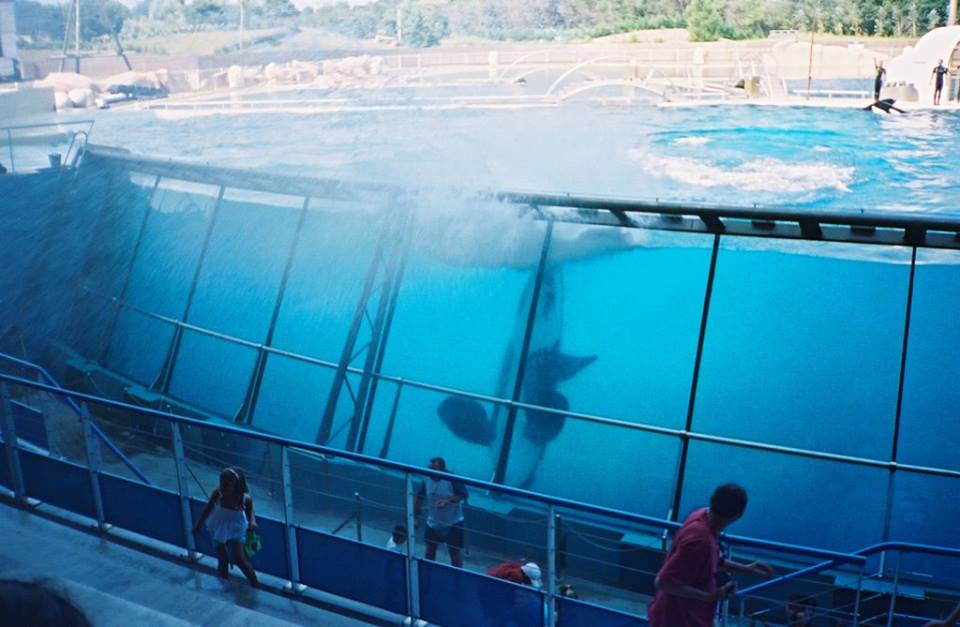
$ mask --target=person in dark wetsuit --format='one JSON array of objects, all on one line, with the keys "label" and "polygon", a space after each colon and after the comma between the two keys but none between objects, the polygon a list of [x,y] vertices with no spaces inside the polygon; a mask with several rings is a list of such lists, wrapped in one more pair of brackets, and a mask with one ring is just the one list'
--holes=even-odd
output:
[{"label": "person in dark wetsuit", "polygon": [[878,102],[880,93],[885,77],[886,71],[881,60],[875,66],[876,74],[874,84],[874,100]]},{"label": "person in dark wetsuit", "polygon": [[943,88],[945,75],[949,72],[948,68],[944,65],[943,59],[940,59],[937,66],[933,69],[931,78],[934,82],[934,88],[933,103],[935,106],[940,104],[941,93]]}]

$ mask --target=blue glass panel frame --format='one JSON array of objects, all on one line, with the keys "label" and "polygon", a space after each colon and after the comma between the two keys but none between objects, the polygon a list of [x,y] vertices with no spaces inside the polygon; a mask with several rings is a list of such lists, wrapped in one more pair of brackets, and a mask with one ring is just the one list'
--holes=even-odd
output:
[{"label": "blue glass panel frame", "polygon": [[165,361],[174,332],[174,327],[170,324],[150,317],[136,311],[125,309],[119,315],[106,362],[107,366],[124,376],[149,388],[156,380]]},{"label": "blue glass panel frame", "polygon": [[[715,486],[728,482],[740,483],[748,492],[749,504],[745,513],[728,531],[734,534],[846,552],[876,543],[882,538],[888,473],[886,469],[691,440],[679,512],[681,521],[696,508],[706,506]],[[825,525],[824,511],[830,509],[830,525]]]},{"label": "blue glass panel frame", "polygon": [[952,251],[918,251],[904,384],[897,462],[960,470],[960,457],[956,453],[960,443],[960,423],[957,419],[957,408],[960,404],[960,335],[958,316],[960,309],[960,253]]},{"label": "blue glass panel frame", "polygon": [[181,341],[181,346],[171,379],[169,395],[198,407],[231,419],[243,403],[256,359],[256,351],[248,347],[192,331],[185,331]]},{"label": "blue glass panel frame", "polygon": [[583,625],[588,625],[592,627],[642,627],[648,625],[647,620],[639,616],[572,599],[560,597],[557,601],[557,627],[579,627]]},{"label": "blue glass panel frame", "polygon": [[911,250],[848,244],[804,244],[803,252],[740,249],[742,238],[722,238],[697,390],[693,429],[700,432],[814,450],[888,460],[896,410]]},{"label": "blue glass panel frame", "polygon": [[254,342],[264,341],[277,295],[283,269],[292,243],[294,230],[299,216],[299,208],[267,206],[223,199],[211,236],[208,249],[197,282],[188,322],[195,325]]},{"label": "blue glass panel frame", "polygon": [[179,497],[174,493],[165,489],[145,485],[106,473],[100,473],[100,481],[105,521],[120,528],[134,532],[181,547],[186,547]]},{"label": "blue glass panel frame", "polygon": [[402,614],[407,614],[405,556],[397,552],[302,528],[297,528],[297,537],[300,577],[303,584],[330,593]]},{"label": "blue glass panel frame", "polygon": [[14,427],[18,438],[44,449],[49,449],[49,445],[43,412],[16,401],[10,401],[10,407],[14,422]]},{"label": "blue glass panel frame", "polygon": [[[956,520],[960,514],[955,498],[950,496],[956,488],[957,479],[952,477],[934,476],[902,470],[895,471],[892,498],[889,537],[891,541],[911,541],[931,545],[949,547],[957,546],[956,527],[944,522]],[[948,588],[960,585],[960,559],[917,553],[907,553],[902,556],[902,572],[906,578],[908,572],[929,574],[941,587]],[[888,555],[885,568],[891,573],[898,558]]]},{"label": "blue glass panel frame", "polygon": [[418,559],[418,567],[421,617],[430,622],[450,627],[544,627],[544,611],[543,594],[533,588],[442,564]]},{"label": "blue glass panel frame", "polygon": [[334,362],[339,361],[366,275],[373,257],[382,222],[380,217],[366,214],[324,211],[320,200],[313,199],[302,228],[276,325],[272,345],[290,351]]},{"label": "blue glass panel frame", "polygon": [[[261,550],[250,560],[255,570],[289,580],[290,572],[288,565],[287,533],[282,522],[256,513],[256,519],[262,546]],[[205,530],[199,534],[195,535],[197,551],[216,559],[217,555],[213,542],[208,532]],[[191,498],[189,502],[193,522],[199,519],[200,515],[207,502]]]},{"label": "blue glass panel frame", "polygon": [[29,452],[21,449],[19,455],[26,495],[61,508],[91,518],[96,518],[89,472],[86,468],[73,463]]},{"label": "blue glass panel frame", "polygon": [[[533,359],[538,351],[558,347],[560,355],[597,358],[569,377],[554,384],[569,401],[570,410],[679,429],[685,424],[713,239],[712,235],[673,234],[660,246],[652,247],[633,229],[557,224],[550,252],[550,266],[544,281],[525,376],[525,394],[538,395],[528,387],[531,381],[540,381],[536,368],[546,369],[558,361]],[[596,250],[565,261],[581,242],[591,242]]]},{"label": "blue glass panel frame", "polygon": [[[12,490],[12,483],[10,479],[7,452],[5,446],[0,446],[0,484]],[[0,435],[0,443],[3,443],[2,433]]]},{"label": "blue glass panel frame", "polygon": [[325,408],[326,401],[336,370],[270,353],[267,357],[256,406],[254,410],[251,425],[293,439],[314,443]]}]

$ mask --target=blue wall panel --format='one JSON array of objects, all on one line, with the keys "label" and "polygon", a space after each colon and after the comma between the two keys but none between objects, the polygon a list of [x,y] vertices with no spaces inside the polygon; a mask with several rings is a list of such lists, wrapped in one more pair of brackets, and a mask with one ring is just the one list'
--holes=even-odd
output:
[{"label": "blue wall panel", "polygon": [[85,468],[75,464],[21,450],[19,454],[27,495],[36,499],[90,518],[96,518],[89,473]]},{"label": "blue wall panel", "polygon": [[[308,586],[402,614],[406,614],[406,573],[404,556],[396,552],[363,544],[326,534],[298,528],[297,536],[301,581]],[[370,582],[378,582],[375,586]]]},{"label": "blue wall panel", "polygon": [[24,440],[41,448],[48,450],[49,446],[43,413],[40,411],[15,401],[11,401],[10,406],[14,421],[14,426],[18,439]]},{"label": "blue wall panel", "polygon": [[641,627],[648,624],[646,620],[637,616],[617,611],[572,599],[560,598],[557,602],[558,627],[579,627],[583,626],[598,627]]},{"label": "blue wall panel", "polygon": [[135,532],[175,545],[183,547],[185,543],[179,499],[175,493],[160,488],[152,487],[104,473],[101,477],[101,490],[106,521],[123,529]]},{"label": "blue wall panel", "polygon": [[541,627],[544,623],[544,607],[542,594],[530,587],[520,585],[437,563],[421,560],[419,565],[421,616],[428,621],[450,627]]}]

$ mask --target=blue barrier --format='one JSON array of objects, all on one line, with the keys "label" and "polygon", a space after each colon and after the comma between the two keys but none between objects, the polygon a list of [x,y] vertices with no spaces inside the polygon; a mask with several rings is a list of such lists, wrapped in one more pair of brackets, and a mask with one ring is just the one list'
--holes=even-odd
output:
[{"label": "blue barrier", "polygon": [[11,401],[10,406],[13,417],[17,437],[43,449],[49,449],[49,445],[43,412],[29,406],[16,401]]},{"label": "blue barrier", "polygon": [[9,489],[12,489],[9,473],[8,459],[5,447],[0,446],[0,484]]},{"label": "blue barrier", "polygon": [[89,473],[86,467],[20,449],[19,456],[27,496],[32,497],[69,511],[92,518],[96,518],[96,514]]},{"label": "blue barrier", "polygon": [[434,562],[418,560],[421,617],[430,622],[452,627],[542,627],[544,623],[544,598],[542,593],[530,587],[517,584]]},{"label": "blue barrier", "polygon": [[105,521],[121,528],[177,546],[186,547],[179,497],[171,491],[138,483],[106,473],[100,473],[100,481]]},{"label": "blue barrier", "polygon": [[405,556],[397,552],[368,545],[299,527],[296,531],[301,582],[306,585],[347,598],[402,614],[408,614],[407,601]]},{"label": "blue barrier", "polygon": [[592,627],[642,627],[648,624],[646,620],[634,615],[606,608],[577,600],[566,598],[558,598],[557,603],[557,610],[558,618],[557,627],[577,627],[588,624]]}]

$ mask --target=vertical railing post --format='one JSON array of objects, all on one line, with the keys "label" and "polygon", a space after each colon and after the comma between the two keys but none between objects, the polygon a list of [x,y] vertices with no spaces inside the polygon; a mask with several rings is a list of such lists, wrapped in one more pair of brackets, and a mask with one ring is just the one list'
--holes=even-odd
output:
[{"label": "vertical railing post", "polygon": [[9,388],[6,382],[0,381],[0,425],[6,449],[8,467],[11,486],[16,500],[21,503],[26,501],[24,482],[18,452],[18,442],[10,403]]},{"label": "vertical railing post", "polygon": [[354,493],[356,511],[355,515],[356,523],[356,531],[357,541],[362,543],[362,508],[361,497],[358,491]]},{"label": "vertical railing post", "polygon": [[860,616],[860,607],[864,570],[866,566],[865,562],[860,568],[858,574],[853,617],[853,627],[858,627]]},{"label": "vertical railing post", "polygon": [[411,617],[415,620],[420,618],[419,580],[418,581],[417,562],[415,556],[415,535],[416,521],[414,505],[415,493],[413,482],[413,477],[408,471],[404,476],[404,498],[405,516],[407,531],[406,561],[407,575],[407,610]]},{"label": "vertical railing post", "polygon": [[7,131],[7,136],[9,155],[11,165],[10,172],[13,173],[16,171],[14,159],[14,153],[12,139],[12,130],[8,128]]},{"label": "vertical railing post", "polygon": [[300,583],[299,561],[297,543],[291,469],[290,462],[289,447],[281,445],[281,476],[284,518],[284,525],[287,541],[287,555],[290,586],[289,590],[294,593],[300,593],[304,588]]},{"label": "vertical railing post", "polygon": [[100,444],[95,434],[91,416],[87,403],[81,403],[80,416],[85,447],[85,453],[94,507],[98,528],[102,531],[107,528],[104,511],[99,475],[102,463]]},{"label": "vertical railing post", "polygon": [[197,557],[195,540],[193,534],[192,516],[189,498],[189,488],[186,475],[186,461],[180,423],[171,422],[173,449],[177,487],[181,511],[182,524],[188,560]]},{"label": "vertical railing post", "polygon": [[556,620],[556,613],[557,565],[557,516],[554,505],[547,505],[547,538],[546,538],[547,558],[546,570],[547,574],[547,627],[553,627]]},{"label": "vertical railing post", "polygon": [[903,553],[898,551],[896,563],[896,568],[894,576],[886,625],[888,627],[892,627],[894,623],[894,617],[896,609],[896,603],[901,565]]}]

